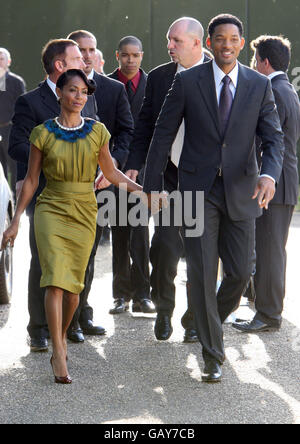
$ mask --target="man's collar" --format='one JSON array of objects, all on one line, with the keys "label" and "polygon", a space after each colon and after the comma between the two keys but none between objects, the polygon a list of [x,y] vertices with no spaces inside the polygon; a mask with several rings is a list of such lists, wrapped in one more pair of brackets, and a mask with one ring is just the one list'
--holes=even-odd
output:
[{"label": "man's collar", "polygon": [[[215,81],[216,85],[220,85],[223,79],[226,75],[218,66],[215,61],[214,59],[212,63]],[[228,75],[230,78],[235,88],[237,87],[237,83],[238,77],[239,65],[237,61],[236,64],[236,65]]]},{"label": "man's collar", "polygon": [[190,69],[199,65],[203,64],[204,60],[204,53],[202,53],[202,56],[200,60],[191,67],[189,68],[185,68],[181,65],[178,62],[177,68],[177,72],[186,71],[184,70]]},{"label": "man's collar", "polygon": [[48,85],[55,95],[57,99],[58,97],[56,93],[56,85],[55,83],[51,81],[49,77],[48,76],[46,80]]},{"label": "man's collar", "polygon": [[92,69],[92,70],[87,76],[88,79],[93,79],[94,75],[94,69]]},{"label": "man's collar", "polygon": [[279,75],[285,74],[283,75],[287,74],[282,71],[275,71],[273,72],[272,73],[268,75],[268,78],[271,80],[275,77]]}]

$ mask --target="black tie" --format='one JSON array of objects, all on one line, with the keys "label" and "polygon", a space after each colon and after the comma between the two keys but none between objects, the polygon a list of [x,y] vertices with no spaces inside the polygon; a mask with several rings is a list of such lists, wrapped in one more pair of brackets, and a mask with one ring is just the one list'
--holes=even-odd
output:
[{"label": "black tie", "polygon": [[230,77],[226,75],[223,79],[223,81],[222,79],[223,85],[220,96],[219,109],[220,112],[221,126],[222,135],[226,134],[225,133],[228,122],[230,115],[233,99],[231,91],[229,87],[231,81]]},{"label": "black tie", "polygon": [[134,96],[133,85],[132,81],[130,80],[129,80],[126,85],[126,89],[129,101],[130,105],[131,104]]}]

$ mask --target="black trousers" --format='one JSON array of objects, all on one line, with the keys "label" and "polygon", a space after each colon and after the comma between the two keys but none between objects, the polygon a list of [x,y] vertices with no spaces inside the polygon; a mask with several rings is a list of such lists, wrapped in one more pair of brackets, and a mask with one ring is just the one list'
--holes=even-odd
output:
[{"label": "black trousers", "polygon": [[[113,291],[113,299],[122,299],[128,302],[132,299],[135,302],[145,299],[150,299],[149,255],[149,230],[148,226],[141,226],[132,227],[128,222],[126,226],[120,226],[118,217],[119,199],[128,199],[128,194],[124,191],[116,190],[116,207],[117,211],[116,218],[117,226],[111,226],[112,234],[112,251]],[[128,213],[135,204],[128,204]]]},{"label": "black trousers", "polygon": [[27,329],[31,338],[48,337],[48,331],[46,318],[44,304],[45,289],[40,287],[41,270],[34,231],[34,215],[29,215],[29,222],[30,226],[29,235],[29,239],[31,254],[31,259],[28,282],[28,299],[29,323]]},{"label": "black trousers", "polygon": [[[158,313],[165,314],[172,316],[175,306],[175,287],[174,280],[177,274],[177,267],[184,250],[181,225],[176,227],[173,201],[171,201],[170,208],[170,226],[163,226],[162,221],[162,215],[160,212],[159,223],[155,227],[154,235],[151,242],[150,255],[150,261],[152,265],[152,270],[150,280],[152,290],[151,291],[152,299],[156,306]],[[177,169],[170,160],[164,175],[164,185],[166,190],[170,193],[177,189],[178,177]],[[187,310],[182,319],[182,324],[184,328],[194,328],[193,314],[190,302],[189,293],[187,290]]]},{"label": "black trousers", "polygon": [[263,212],[262,216],[256,220],[256,272],[254,279],[256,297],[255,304],[257,312],[255,318],[276,327],[280,327],[282,319],[283,304],[285,295],[286,269],[286,252],[285,250],[288,237],[289,228],[295,206],[289,205],[270,204],[268,210]]},{"label": "black trousers", "polygon": [[[210,193],[204,202],[204,234],[200,237],[185,237],[188,279],[190,286],[190,293],[199,340],[203,347],[203,353],[204,359],[209,356],[215,358],[221,363],[225,360],[222,324],[226,319],[238,306],[243,292],[249,280],[254,266],[255,256],[255,219],[233,221],[229,218],[226,205],[222,178],[217,177]],[[224,277],[217,294],[216,289],[217,274],[219,258],[223,261]]]}]

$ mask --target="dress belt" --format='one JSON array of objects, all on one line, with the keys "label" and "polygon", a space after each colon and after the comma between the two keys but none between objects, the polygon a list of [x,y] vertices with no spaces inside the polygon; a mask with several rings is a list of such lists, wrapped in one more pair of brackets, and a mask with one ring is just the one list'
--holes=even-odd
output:
[{"label": "dress belt", "polygon": [[90,192],[94,190],[94,182],[72,182],[56,181],[50,180],[52,181],[47,181],[46,188],[53,191],[59,192],[82,193],[86,193]]}]

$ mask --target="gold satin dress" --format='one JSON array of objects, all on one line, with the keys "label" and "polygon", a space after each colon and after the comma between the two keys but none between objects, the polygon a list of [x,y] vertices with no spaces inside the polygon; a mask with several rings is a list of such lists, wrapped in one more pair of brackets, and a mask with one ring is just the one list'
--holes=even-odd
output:
[{"label": "gold satin dress", "polygon": [[95,238],[97,211],[97,204],[95,194],[93,189],[100,148],[109,141],[110,135],[104,125],[91,119],[86,119],[82,130],[72,131],[61,130],[54,120],[50,120],[36,127],[31,133],[30,142],[43,152],[42,168],[47,181],[46,186],[38,198],[36,204],[34,226],[42,274],[40,285],[43,287],[54,286],[78,295],[84,289],[84,278],[86,269]]}]

